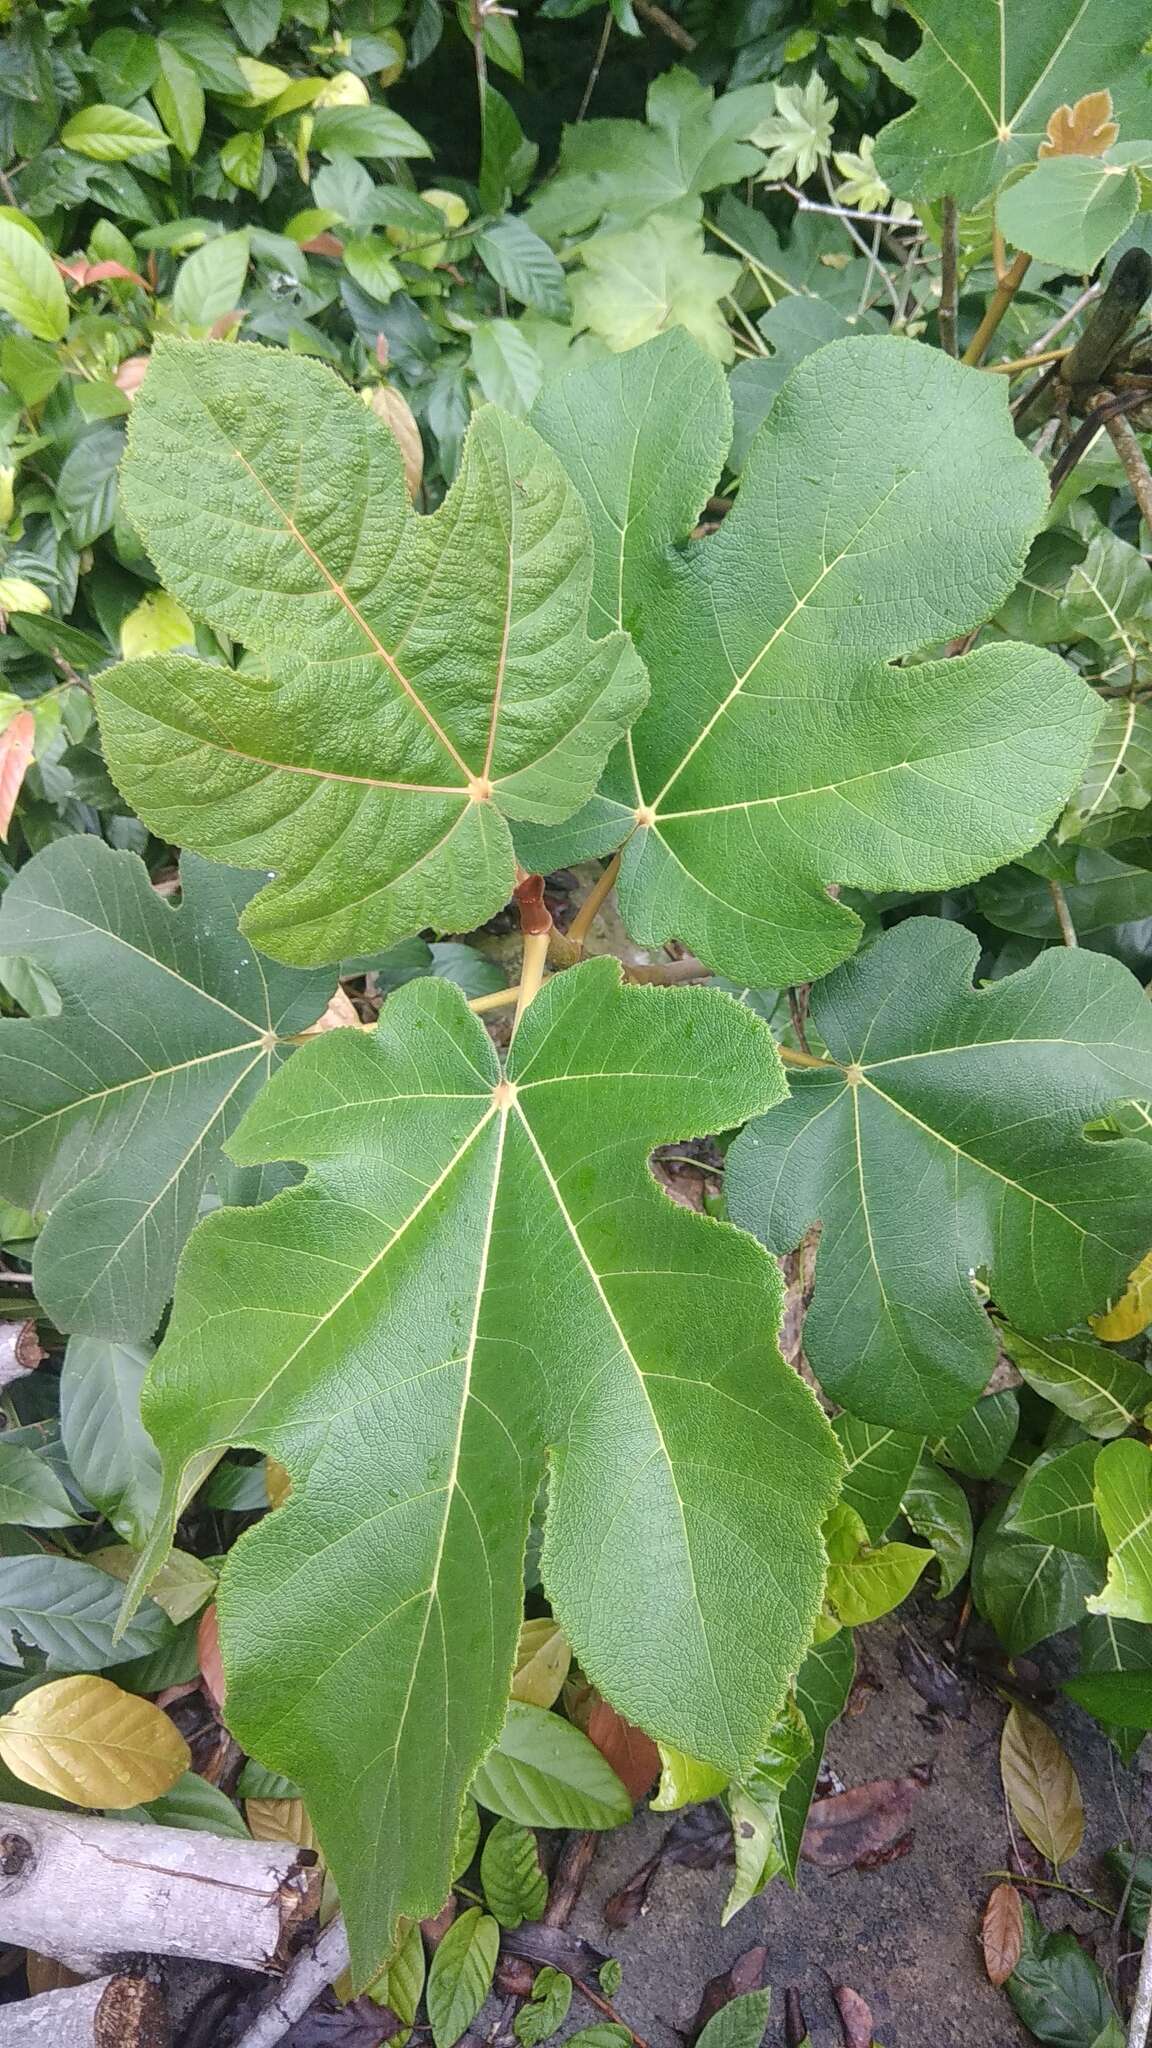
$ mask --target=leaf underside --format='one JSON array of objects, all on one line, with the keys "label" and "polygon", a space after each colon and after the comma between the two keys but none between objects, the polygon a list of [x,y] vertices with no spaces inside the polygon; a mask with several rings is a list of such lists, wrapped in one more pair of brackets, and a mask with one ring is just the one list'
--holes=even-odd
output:
[{"label": "leaf underside", "polygon": [[237,671],[174,654],[128,663],[100,675],[96,687],[107,758],[117,784],[157,835],[242,867],[265,867],[267,883],[245,914],[243,929],[272,956],[304,964],[383,946],[421,929],[472,930],[508,900],[515,876],[508,817],[558,822],[592,793],[607,754],[645,699],[644,671],[623,634],[592,641],[586,630],[589,575],[586,517],[560,466],[531,429],[485,407],[470,428],[458,478],[436,514],[419,518],[409,507],[401,454],[390,432],[325,365],[248,345],[160,342],[134,412],[122,474],[124,503],[167,587],[196,617],[246,645],[251,659]]},{"label": "leaf underside", "polygon": [[219,1592],[230,1724],[253,1753],[300,1784],[347,1906],[357,1978],[367,1980],[384,1956],[397,1913],[420,1918],[443,1900],[462,1793],[501,1724],[518,1643],[523,1546],[544,1467],[550,1474],[543,1584],[586,1673],[632,1722],[731,1771],[753,1756],[810,1635],[822,1584],[821,1520],[835,1493],[839,1463],[831,1431],[774,1348],[780,1289],[776,1270],[749,1238],[669,1204],[645,1165],[653,1143],[737,1123],[783,1089],[770,1033],[726,995],[621,988],[616,963],[598,960],[552,980],[524,1017],[502,1086],[493,1045],[456,990],[441,982],[413,982],[390,999],[374,1040],[334,1031],[301,1051],[251,1111],[230,1149],[243,1162],[289,1158],[310,1164],[310,1178],[261,1209],[217,1212],[198,1229],[183,1260],[170,1331],[144,1393],[145,1421],[165,1454],[169,1529],[187,1468],[207,1449],[251,1444],[283,1462],[294,1482],[287,1504],[234,1547]]},{"label": "leaf underside", "polygon": [[626,625],[650,673],[650,702],[613,758],[597,799],[558,832],[518,836],[523,857],[551,866],[626,842],[618,894],[628,931],[649,946],[677,936],[712,967],[741,983],[777,985],[823,975],[856,947],[862,926],[853,912],[826,894],[826,884],[915,891],[967,882],[1039,840],[1076,782],[1101,714],[1095,695],[1062,661],[1037,648],[1005,641],[957,658],[893,663],[964,632],[992,613],[1016,581],[1047,499],[1042,468],[1015,438],[1000,384],[903,339],[855,338],[816,350],[792,373],[750,449],[735,507],[708,539],[684,541],[718,478],[731,423],[723,376],[684,336],[671,334],[617,360],[562,378],[533,414],[586,500],[597,554],[594,600],[600,622]]},{"label": "leaf underside", "polygon": [[805,1349],[820,1382],[835,1399],[866,1420],[938,1434],[976,1398],[996,1363],[996,1337],[971,1280],[982,1269],[999,1308],[1026,1334],[1065,1329],[1116,1294],[1147,1241],[1152,1159],[1139,1141],[1092,1142],[1082,1126],[1120,1098],[1152,1092],[1152,1013],[1138,985],[1115,960],[1086,952],[1050,950],[1022,972],[977,991],[970,985],[980,946],[959,924],[910,918],[814,990],[810,1014],[836,1065],[794,1074],[791,1099],[751,1124],[729,1151],[726,1189],[732,1216],[779,1253],[795,1245],[815,1218],[823,1219],[815,1295],[805,1323]]}]

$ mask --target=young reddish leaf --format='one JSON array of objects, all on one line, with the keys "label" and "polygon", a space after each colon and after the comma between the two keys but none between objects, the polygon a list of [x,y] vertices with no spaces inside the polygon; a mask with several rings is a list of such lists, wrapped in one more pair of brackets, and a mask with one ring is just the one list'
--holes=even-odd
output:
[{"label": "young reddish leaf", "polygon": [[109,260],[93,263],[83,259],[68,261],[55,258],[57,269],[79,288],[107,280],[120,279],[132,282],[145,290],[150,290],[147,280],[137,272],[114,260]]},{"label": "young reddish leaf", "polygon": [[1085,93],[1074,105],[1062,104],[1050,116],[1038,152],[1040,158],[1058,155],[1078,155],[1094,157],[1103,155],[1117,139],[1120,127],[1113,119],[1112,95],[1107,89]]},{"label": "young reddish leaf", "polygon": [[1084,1813],[1078,1780],[1070,1760],[1055,1734],[1041,1718],[1023,1707],[1013,1706],[1007,1715],[1001,1739],[1001,1772],[1005,1793],[1014,1814],[1029,1839],[1053,1865],[1059,1867],[1076,1853],[1083,1837]]},{"label": "young reddish leaf", "polygon": [[621,1779],[634,1800],[642,1798],[651,1787],[661,1769],[660,1755],[656,1746],[646,1734],[623,1717],[602,1697],[596,1696],[584,1727],[588,1737]]},{"label": "young reddish leaf", "polygon": [[212,1603],[204,1611],[197,1632],[197,1650],[200,1669],[204,1686],[218,1710],[223,1708],[226,1692],[226,1681],[221,1658],[216,1604]]},{"label": "young reddish leaf", "polygon": [[19,711],[0,734],[0,841],[6,842],[16,802],[32,757],[35,737],[35,719],[32,711]]},{"label": "young reddish leaf", "polygon": [[989,1896],[982,1922],[981,1936],[986,1972],[993,1985],[1002,1986],[1012,1974],[1020,1958],[1023,1938],[1023,1915],[1020,1895],[1015,1886],[1009,1883],[999,1883]]}]

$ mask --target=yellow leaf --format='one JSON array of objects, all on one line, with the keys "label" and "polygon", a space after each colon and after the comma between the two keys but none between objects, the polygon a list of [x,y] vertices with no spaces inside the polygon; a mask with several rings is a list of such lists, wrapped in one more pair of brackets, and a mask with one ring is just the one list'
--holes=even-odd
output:
[{"label": "yellow leaf", "polygon": [[297,1799],[250,1799],[245,1802],[245,1816],[252,1836],[258,1840],[293,1843],[317,1851],[318,1846],[312,1824],[302,1800]]},{"label": "yellow leaf", "polygon": [[555,1702],[567,1676],[571,1660],[571,1649],[563,1632],[552,1618],[526,1620],[521,1627],[515,1671],[511,1687],[511,1699],[546,1709]]},{"label": "yellow leaf", "polygon": [[350,71],[345,70],[335,74],[325,82],[315,96],[315,105],[320,108],[368,104],[370,97],[368,88],[363,79]]},{"label": "yellow leaf", "polygon": [[1105,1313],[1088,1319],[1097,1336],[1105,1342],[1121,1343],[1141,1334],[1152,1322],[1152,1251],[1133,1269],[1125,1294]]},{"label": "yellow leaf", "polygon": [[[174,1548],[149,1584],[148,1593],[174,1623],[182,1623],[198,1612],[212,1596],[217,1582],[217,1573],[200,1559],[189,1553]],[[139,1560],[139,1553],[127,1544],[110,1545],[89,1555],[85,1561],[125,1584],[129,1580]]]},{"label": "yellow leaf", "polygon": [[19,577],[0,577],[0,612],[21,612],[42,614],[51,610],[51,600],[44,591],[30,581]]},{"label": "yellow leaf", "polygon": [[1113,109],[1111,93],[1106,89],[1087,93],[1072,106],[1065,104],[1057,108],[1048,120],[1045,139],[1040,143],[1038,154],[1041,158],[1057,155],[1101,156],[1117,139],[1120,127],[1112,118]]},{"label": "yellow leaf", "polygon": [[1011,1707],[1002,1732],[1000,1756],[1003,1785],[1012,1811],[1030,1841],[1057,1868],[1071,1859],[1081,1845],[1084,1828],[1084,1811],[1078,1781],[1072,1764],[1055,1734],[1039,1716],[1020,1706]]},{"label": "yellow leaf", "polygon": [[16,470],[13,466],[0,467],[0,527],[7,528],[11,522],[15,510],[14,487]]},{"label": "yellow leaf", "polygon": [[128,1693],[101,1676],[81,1675],[53,1681],[24,1696],[0,1721],[0,1758],[22,1781],[82,1807],[119,1809],[146,1803],[170,1789],[191,1764],[189,1748],[168,1716],[147,1700]]},{"label": "yellow leaf", "polygon": [[663,1812],[676,1810],[683,1806],[704,1801],[717,1795],[729,1783],[729,1774],[723,1770],[685,1754],[668,1745],[662,1743],[657,1745],[661,1762],[661,1776],[657,1791],[650,1802],[652,1810]]},{"label": "yellow leaf", "polygon": [[165,591],[149,592],[124,619],[120,633],[121,651],[126,659],[134,659],[158,654],[194,645],[195,633],[192,621],[181,605]]},{"label": "yellow leaf", "polygon": [[242,73],[249,88],[244,101],[252,106],[277,99],[293,82],[289,74],[276,66],[267,64],[248,56],[241,55],[236,60],[238,68]]},{"label": "yellow leaf", "polygon": [[423,446],[419,426],[407,402],[399,391],[388,385],[381,385],[362,392],[363,401],[389,429],[399,446],[403,459],[407,489],[410,499],[415,498],[421,486],[423,469]]}]

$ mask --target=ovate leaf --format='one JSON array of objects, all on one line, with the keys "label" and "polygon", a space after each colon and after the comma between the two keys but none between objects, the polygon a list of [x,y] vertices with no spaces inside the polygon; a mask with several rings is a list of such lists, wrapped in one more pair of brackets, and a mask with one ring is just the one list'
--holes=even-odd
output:
[{"label": "ovate leaf", "polygon": [[247,231],[239,231],[213,237],[194,250],[181,265],[176,280],[172,303],[173,316],[178,321],[189,326],[205,328],[237,308],[247,275],[250,247]]},{"label": "ovate leaf", "polygon": [[997,1515],[988,1516],[978,1535],[973,1551],[972,1590],[976,1611],[992,1625],[1009,1655],[1022,1654],[1044,1638],[1058,1633],[1084,1618],[1086,1597],[1099,1590],[1104,1571],[1088,1560],[1054,1546],[1002,1530]]},{"label": "ovate leaf", "polygon": [[[897,658],[963,631],[993,611],[1015,583],[1046,500],[1042,472],[1013,435],[1000,380],[959,368],[940,354],[895,338],[838,341],[805,357],[779,395],[745,462],[738,502],[715,535],[670,548],[669,506],[703,502],[718,481],[713,436],[701,424],[727,409],[718,371],[681,339],[663,338],[624,360],[570,375],[535,415],[591,504],[606,472],[613,517],[594,512],[598,592],[627,570],[614,615],[629,626],[650,673],[651,701],[603,786],[625,853],[617,892],[628,930],[645,945],[676,937],[739,985],[778,985],[822,974],[855,947],[862,929],[854,913],[827,895],[828,883],[916,890],[968,880],[1039,839],[1077,779],[1101,712],[1090,690],[1050,653],[1005,642],[959,658],[893,666]],[[677,471],[677,487],[657,491],[651,519],[638,490],[625,526],[619,498],[630,489],[619,451],[635,444],[645,472]]]},{"label": "ovate leaf", "polygon": [[0,1758],[23,1781],[84,1808],[126,1808],[167,1792],[191,1765],[188,1746],[169,1717],[150,1702],[126,1692],[106,1679],[86,1674],[57,1680],[28,1693],[0,1720]]},{"label": "ovate leaf", "polygon": [[812,1750],[802,1758],[781,1792],[779,1812],[780,1843],[789,1880],[793,1885],[808,1812],[817,1784],[827,1733],[845,1707],[855,1672],[854,1642],[850,1630],[842,1628],[825,1642],[813,1645],[800,1666],[794,1685],[795,1700],[812,1736]]},{"label": "ovate leaf", "polygon": [[114,105],[97,104],[85,107],[66,123],[60,134],[60,141],[66,148],[101,163],[119,163],[134,159],[150,159],[170,148],[169,138],[155,125],[140,114]]},{"label": "ovate leaf", "polygon": [[[12,218],[0,216],[0,308],[33,336],[43,341],[58,341],[68,329],[69,311],[64,282],[47,250],[31,229],[18,225]],[[9,364],[5,360],[5,376],[9,375]]]},{"label": "ovate leaf", "polygon": [[1139,1364],[1088,1339],[1024,1337],[1007,1327],[1000,1334],[1006,1351],[1030,1387],[1095,1438],[1110,1439],[1123,1435],[1152,1401],[1152,1376]]},{"label": "ovate leaf", "polygon": [[496,1920],[473,1907],[454,1920],[435,1950],[428,1976],[426,2002],[435,2048],[452,2048],[482,2007],[490,1989],[499,1947],[499,1926]]},{"label": "ovate leaf", "polygon": [[1009,1710],[1001,1736],[1000,1761],[1004,1790],[1012,1810],[1028,1838],[1052,1864],[1058,1867],[1074,1856],[1083,1838],[1084,1810],[1075,1771],[1063,1747],[1045,1721],[1027,1709],[1014,1704]]},{"label": "ovate leaf", "polygon": [[931,1557],[929,1550],[897,1542],[869,1546],[864,1522],[852,1509],[839,1505],[828,1518],[824,1529],[828,1560],[826,1602],[841,1624],[854,1626],[873,1621],[895,1608],[908,1596]]},{"label": "ovate leaf", "polygon": [[67,1492],[50,1464],[27,1444],[7,1442],[0,1434],[0,1523],[25,1525],[30,1528],[64,1527],[78,1521],[77,1512]]},{"label": "ovate leaf", "polygon": [[1105,1446],[1096,1456],[1094,1482],[1095,1504],[1109,1549],[1108,1574],[1102,1593],[1088,1602],[1091,1611],[1145,1623],[1152,1623],[1152,1447],[1127,1437]]},{"label": "ovate leaf", "polygon": [[521,1627],[511,1688],[511,1698],[542,1708],[550,1707],[559,1695],[571,1663],[571,1649],[563,1632],[551,1617],[526,1621]]},{"label": "ovate leaf", "polygon": [[1023,1945],[1021,1957],[1005,1988],[1017,2014],[1032,2036],[1049,2048],[1123,2048],[1123,2033],[1102,1971],[1073,1934],[1045,1932],[1030,1904],[1022,1903]]},{"label": "ovate leaf", "polygon": [[[624,989],[614,962],[592,961],[552,979],[525,1015],[503,1080],[489,1036],[446,981],[414,980],[388,999],[375,1035],[328,1032],[298,1052],[231,1142],[238,1161],[306,1160],[312,1176],[264,1209],[217,1211],[186,1252],[173,1320],[145,1393],[144,1420],[166,1457],[166,1497],[154,1567],[201,1455],[234,1442],[267,1451],[290,1471],[292,1494],[231,1553],[219,1593],[231,1725],[248,1749],[301,1784],[349,1914],[357,1973],[370,1978],[386,1950],[395,1916],[435,1912],[445,1896],[462,1793],[503,1724],[520,1623],[522,1555],[547,1446],[552,1460],[542,1577],[552,1610],[586,1673],[629,1721],[731,1771],[753,1756],[808,1639],[823,1581],[818,1528],[836,1490],[839,1454],[810,1394],[773,1350],[780,1287],[774,1267],[748,1238],[668,1203],[646,1167],[652,1145],[689,1131],[732,1127],[781,1087],[768,1027],[720,992]],[[557,1717],[515,1702],[476,1795],[521,1824],[588,1825],[521,1809],[494,1786],[540,1766],[520,1738],[542,1720],[554,1745],[576,1740],[613,1789],[598,1825],[625,1817],[629,1803],[595,1749]],[[524,1349],[525,1245],[549,1301]],[[294,1644],[292,1660],[271,1670],[259,1645],[275,1629]]]},{"label": "ovate leaf", "polygon": [[1002,1518],[1005,1531],[1030,1537],[1034,1542],[1051,1544],[1102,1564],[1107,1554],[1107,1545],[1093,1498],[1093,1475],[1100,1446],[1090,1440],[1063,1450],[1044,1453],[1038,1458],[1014,1490]]},{"label": "ovate leaf", "polygon": [[67,1673],[84,1671],[142,1656],[166,1644],[174,1631],[167,1617],[151,1599],[141,1607],[123,1633],[113,1638],[122,1605],[122,1587],[91,1565],[63,1557],[38,1553],[0,1559],[0,1663],[22,1666],[24,1644],[44,1653],[51,1671]]},{"label": "ovate leaf", "polygon": [[905,63],[882,57],[883,68],[918,104],[880,132],[875,149],[877,169],[894,192],[920,201],[951,193],[962,207],[974,207],[998,186],[1010,168],[1035,160],[1053,112],[1105,86],[1111,90],[1115,117],[1125,138],[1141,133],[1147,110],[1146,16],[1140,0],[1001,0],[916,0],[910,10],[924,34],[917,54]]},{"label": "ovate leaf", "polygon": [[1052,156],[1004,189],[997,206],[997,224],[1008,241],[1047,263],[1079,272],[1090,272],[1130,224],[1140,202],[1140,180],[1134,168],[1083,156]]},{"label": "ovate leaf", "polygon": [[632,1817],[632,1799],[623,1784],[589,1739],[578,1728],[554,1714],[513,1701],[498,1739],[472,1780],[473,1795],[483,1807],[523,1826],[599,1829],[621,1825]]},{"label": "ovate leaf", "polygon": [[169,1790],[145,1801],[138,1810],[123,1814],[123,1818],[247,1840],[251,1838],[244,1821],[232,1800],[216,1786],[188,1769]]},{"label": "ovate leaf", "polygon": [[560,466],[532,432],[489,409],[472,425],[459,477],[438,513],[423,519],[410,510],[400,453],[391,432],[321,364],[247,346],[161,344],[134,410],[124,477],[125,499],[169,590],[197,616],[249,644],[259,665],[238,672],[174,657],[107,670],[100,680],[100,714],[112,775],[159,835],[250,866],[266,862],[276,877],[249,909],[244,928],[263,949],[292,960],[332,959],[388,944],[425,926],[471,930],[507,901],[515,875],[507,818],[562,819],[591,793],[608,749],[644,701],[644,675],[623,634],[594,642],[587,637],[587,524]]},{"label": "ovate leaf", "polygon": [[150,1529],[160,1497],[160,1458],[140,1419],[140,1390],[152,1356],[151,1346],[136,1346],[90,1337],[72,1337],[66,1349],[60,1384],[60,1419],[62,1439],[71,1470],[84,1494],[107,1518],[126,1543],[141,1547]]},{"label": "ovate leaf", "polygon": [[21,870],[0,905],[0,953],[22,957],[49,974],[67,1002],[61,1016],[0,1023],[0,1188],[12,1202],[49,1215],[32,1257],[37,1296],[58,1326],[125,1342],[153,1331],[170,1293],[175,1264],[209,1178],[220,1167],[222,1143],[270,1071],[291,1048],[277,1042],[313,1021],[331,994],[333,975],[300,975],[259,959],[235,931],[236,916],[253,892],[253,879],[184,857],[184,901],[175,913],[156,896],[142,862],[87,835],[55,841]]},{"label": "ovate leaf", "polygon": [[565,1972],[546,1966],[538,1972],[534,1981],[530,2000],[521,2007],[513,2021],[513,2033],[521,2048],[535,2048],[557,2031],[567,2017],[572,1997],[572,1980]]},{"label": "ovate leaf", "polygon": [[840,1500],[858,1515],[871,1542],[879,1542],[900,1509],[902,1498],[919,1461],[923,1440],[914,1434],[877,1427],[842,1412],[832,1424],[846,1461]]},{"label": "ovate leaf", "polygon": [[481,1855],[480,1872],[486,1906],[502,1927],[517,1928],[524,1920],[539,1920],[548,1899],[548,1883],[541,1865],[536,1837],[532,1830],[505,1819],[498,1819],[488,1835]]},{"label": "ovate leaf", "polygon": [[943,1598],[954,1590],[966,1573],[971,1557],[973,1538],[972,1514],[966,1494],[957,1481],[930,1458],[922,1458],[917,1464],[903,1496],[903,1510],[912,1529],[932,1546],[939,1569],[938,1597]]},{"label": "ovate leaf", "polygon": [[805,1351],[823,1386],[857,1416],[934,1433],[960,1415],[987,1382],[996,1361],[996,1336],[971,1282],[974,1269],[984,1268],[994,1298],[1018,1328],[1039,1332],[1072,1325],[1118,1290],[1147,1237],[1152,1165],[1139,1141],[1091,1142],[1083,1125],[1120,1097],[1152,1093],[1152,1010],[1128,971],[1106,956],[1062,949],[1047,951],[1030,967],[977,992],[971,985],[979,948],[975,936],[953,922],[909,918],[816,988],[810,1012],[835,1064],[794,1073],[791,1100],[748,1128],[729,1151],[726,1190],[733,1217],[778,1252],[794,1247],[817,1216],[823,1220],[814,1299],[805,1322]]},{"label": "ovate leaf", "polygon": [[732,1996],[709,2020],[697,2038],[699,2048],[760,2048],[771,2005],[771,1990],[764,1988]]}]

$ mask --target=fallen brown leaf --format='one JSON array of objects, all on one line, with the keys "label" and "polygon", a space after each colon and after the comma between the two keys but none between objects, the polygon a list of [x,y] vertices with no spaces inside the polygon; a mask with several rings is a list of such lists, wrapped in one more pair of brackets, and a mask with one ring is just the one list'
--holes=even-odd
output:
[{"label": "fallen brown leaf", "polygon": [[982,1920],[981,1937],[986,1972],[993,1985],[1002,1986],[1011,1975],[1020,1959],[1023,1936],[1023,1917],[1020,1893],[1011,1883],[999,1883],[990,1894]]},{"label": "fallen brown leaf", "polygon": [[659,1751],[645,1733],[623,1718],[606,1700],[597,1695],[589,1713],[585,1730],[588,1738],[617,1774],[635,1801],[647,1794],[661,1770]]},{"label": "fallen brown leaf", "polygon": [[844,2039],[844,2048],[872,2048],[873,2038],[873,2022],[870,2008],[863,1998],[854,1990],[847,1986],[833,1987],[832,1994],[837,2007]]},{"label": "fallen brown leaf", "polygon": [[32,760],[35,737],[35,719],[31,710],[16,713],[0,735],[0,841],[6,842],[16,802],[24,779]]},{"label": "fallen brown leaf", "polygon": [[1079,1849],[1084,1833],[1084,1811],[1078,1780],[1066,1752],[1047,1723],[1026,1708],[1014,1704],[1008,1712],[1001,1738],[1000,1761],[1004,1790],[1012,1811],[1028,1838],[1055,1867],[1067,1862]]},{"label": "fallen brown leaf", "polygon": [[736,1959],[729,1969],[714,1976],[705,1986],[698,2008],[686,2032],[686,2037],[690,2044],[694,2043],[712,2018],[734,1998],[762,1987],[767,1957],[767,1948],[757,1944]]},{"label": "fallen brown leaf", "polygon": [[1044,139],[1040,142],[1038,154],[1042,158],[1057,155],[1101,156],[1118,139],[1119,127],[1112,117],[1113,107],[1110,91],[1103,89],[1085,94],[1073,105],[1065,104],[1057,108],[1049,118]]},{"label": "fallen brown leaf", "polygon": [[606,1900],[602,1910],[604,1921],[610,1927],[618,1930],[628,1927],[646,1910],[649,1891],[657,1873],[665,1865],[701,1869],[712,1869],[732,1858],[731,1820],[717,1802],[711,1801],[685,1810],[672,1825],[655,1854],[639,1867],[620,1889]]},{"label": "fallen brown leaf", "polygon": [[872,1780],[812,1803],[801,1850],[802,1858],[826,1870],[842,1870],[891,1847],[906,1835],[927,1776],[910,1774],[899,1778]]},{"label": "fallen brown leaf", "polygon": [[305,1031],[304,1036],[316,1035],[344,1027],[358,1028],[361,1020],[350,998],[342,986],[338,986],[321,1017]]}]

